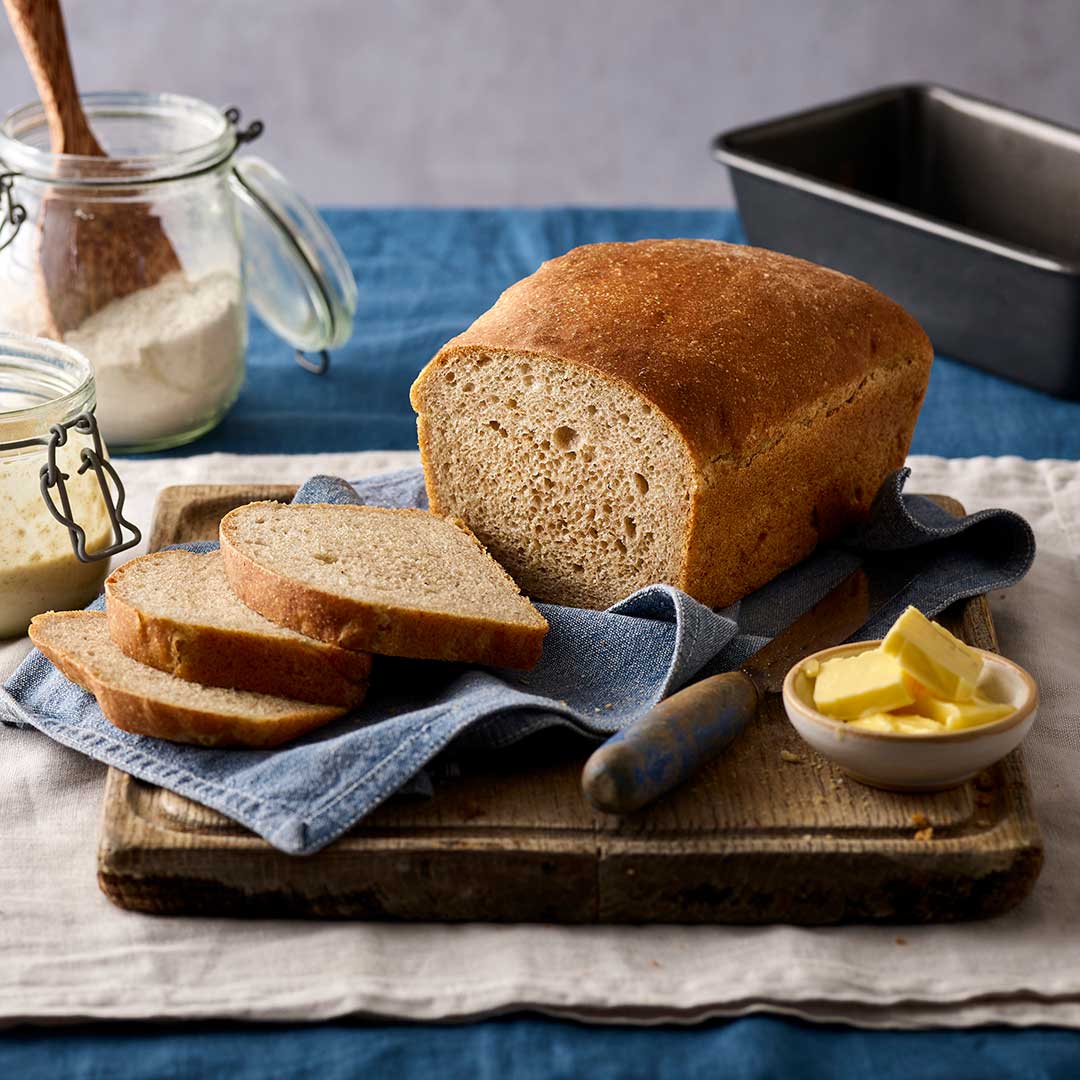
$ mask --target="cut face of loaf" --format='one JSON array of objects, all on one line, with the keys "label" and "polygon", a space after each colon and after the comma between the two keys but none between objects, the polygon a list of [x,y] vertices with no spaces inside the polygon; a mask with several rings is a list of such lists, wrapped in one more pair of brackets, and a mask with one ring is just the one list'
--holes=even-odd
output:
[{"label": "cut face of loaf", "polygon": [[641,395],[588,369],[549,358],[505,351],[469,350],[429,375],[421,395],[420,438],[433,510],[463,518],[530,597],[586,608],[606,607],[641,586],[658,581],[680,582],[686,555],[686,535],[696,483],[693,462],[677,432]]},{"label": "cut face of loaf", "polygon": [[495,305],[430,361],[411,388],[429,498],[434,512],[461,517],[532,598],[599,609],[654,581],[672,584],[712,607],[724,606],[748,594],[866,515],[882,480],[903,464],[929,376],[933,350],[916,321],[872,287],[842,274],[774,252],[704,240],[651,240],[577,247],[506,290]]}]

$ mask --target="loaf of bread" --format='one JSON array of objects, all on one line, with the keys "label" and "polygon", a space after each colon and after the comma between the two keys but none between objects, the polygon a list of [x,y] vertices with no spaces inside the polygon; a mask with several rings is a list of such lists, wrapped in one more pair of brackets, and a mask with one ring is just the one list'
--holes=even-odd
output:
[{"label": "loaf of bread", "polygon": [[110,641],[105,613],[92,611],[49,612],[32,619],[29,634],[32,642],[65,676],[95,695],[103,715],[118,728],[132,733],[205,746],[275,747],[345,714],[343,708],[311,704],[251,692],[211,687],[187,681],[130,659]]},{"label": "loaf of bread", "polygon": [[220,523],[221,552],[230,587],[243,602],[272,621],[338,647],[403,657],[457,661],[503,667],[530,668],[539,660],[549,625],[469,531],[453,522],[421,510],[345,505],[257,502],[232,510]]},{"label": "loaf of bread", "polygon": [[648,582],[668,582],[711,606],[725,606],[757,588],[866,515],[881,481],[904,462],[929,375],[933,349],[915,320],[881,293],[851,277],[775,252],[705,240],[653,240],[577,247],[506,290],[494,306],[438,352],[411,388],[429,497],[433,511],[461,518],[532,599],[593,608],[606,607]]},{"label": "loaf of bread", "polygon": [[364,699],[371,667],[371,654],[342,649],[275,624],[243,604],[231,591],[218,553],[196,554],[179,549],[149,554],[124,563],[104,583],[110,639],[130,658],[195,683],[250,691],[321,704],[354,707]]}]

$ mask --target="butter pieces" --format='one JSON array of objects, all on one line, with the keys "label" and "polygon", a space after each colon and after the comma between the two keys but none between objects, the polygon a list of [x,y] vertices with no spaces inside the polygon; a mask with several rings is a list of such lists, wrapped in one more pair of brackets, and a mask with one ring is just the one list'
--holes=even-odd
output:
[{"label": "butter pieces", "polygon": [[919,702],[920,708],[927,713],[947,730],[958,730],[977,726],[998,720],[1013,711],[1012,705],[993,702],[976,693],[971,700],[960,702],[953,702],[935,699],[929,696]]},{"label": "butter pieces", "polygon": [[896,658],[904,671],[921,684],[935,697],[950,702],[961,702],[973,699],[977,682],[982,666],[982,658],[978,652],[957,639],[939,624],[928,619],[913,607],[909,606],[896,621],[882,642],[881,651]]},{"label": "butter pieces", "polygon": [[896,657],[876,649],[845,658],[834,658],[822,665],[814,683],[813,698],[816,709],[828,715],[840,719],[854,719],[868,714],[881,713],[913,704],[915,700],[915,686],[913,680],[906,675]]},{"label": "butter pieces", "polygon": [[939,734],[946,730],[944,724],[932,718],[917,714],[879,712],[848,721],[848,726],[865,730],[909,734]]},{"label": "butter pieces", "polygon": [[910,606],[891,628],[880,646],[854,655],[836,657],[820,662],[813,657],[803,662],[801,673],[812,685],[813,704],[820,712],[861,730],[894,734],[932,736],[992,723],[1014,712],[1013,705],[992,701],[975,688],[983,668],[983,656]]}]

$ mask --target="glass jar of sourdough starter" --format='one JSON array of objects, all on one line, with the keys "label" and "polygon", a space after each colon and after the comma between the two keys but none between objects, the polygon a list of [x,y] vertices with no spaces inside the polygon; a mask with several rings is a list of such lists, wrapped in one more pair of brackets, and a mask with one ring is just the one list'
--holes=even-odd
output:
[{"label": "glass jar of sourdough starter", "polygon": [[94,415],[95,383],[91,363],[76,350],[50,341],[0,333],[0,638],[24,633],[32,616],[48,610],[84,607],[96,595],[107,572],[109,555],[138,543],[140,532],[123,517],[123,490],[98,433]]},{"label": "glass jar of sourdough starter", "polygon": [[13,111],[0,121],[0,329],[62,340],[90,357],[96,372],[99,418],[115,450],[150,451],[186,443],[214,427],[236,399],[244,379],[248,298],[269,327],[295,348],[301,365],[319,374],[326,369],[328,350],[349,338],[357,299],[355,281],[343,254],[324,223],[272,167],[256,158],[236,159],[237,150],[263,132],[259,121],[242,129],[238,110],[221,111],[196,99],[170,94],[98,93],[81,97],[90,125],[108,157],[52,154],[44,111],[37,102]]}]

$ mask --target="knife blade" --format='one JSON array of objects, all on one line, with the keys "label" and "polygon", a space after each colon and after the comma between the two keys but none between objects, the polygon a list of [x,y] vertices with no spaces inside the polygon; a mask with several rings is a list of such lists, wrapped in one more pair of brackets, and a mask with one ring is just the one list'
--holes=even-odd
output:
[{"label": "knife blade", "polygon": [[673,694],[600,746],[589,758],[582,773],[582,791],[589,804],[605,813],[624,814],[641,808],[677,786],[725,749],[756,714],[766,694],[779,692],[788,669],[811,653],[843,642],[911,582],[913,571],[901,557],[860,566],[744,663],[738,670],[706,678]]}]

